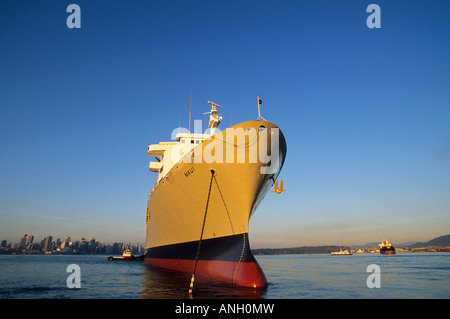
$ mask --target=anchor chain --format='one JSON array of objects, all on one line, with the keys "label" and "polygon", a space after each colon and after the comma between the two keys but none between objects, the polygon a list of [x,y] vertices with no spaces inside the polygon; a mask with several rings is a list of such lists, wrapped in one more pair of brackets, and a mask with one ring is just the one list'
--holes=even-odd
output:
[{"label": "anchor chain", "polygon": [[201,245],[207,214],[209,203],[212,185],[213,177],[214,179],[215,171],[211,169],[211,177],[208,194],[206,205],[203,222],[201,233],[198,245],[195,261],[193,273],[191,279],[190,287],[189,290],[189,294],[193,294],[192,293],[195,277],[195,275],[197,267],[199,256]]}]

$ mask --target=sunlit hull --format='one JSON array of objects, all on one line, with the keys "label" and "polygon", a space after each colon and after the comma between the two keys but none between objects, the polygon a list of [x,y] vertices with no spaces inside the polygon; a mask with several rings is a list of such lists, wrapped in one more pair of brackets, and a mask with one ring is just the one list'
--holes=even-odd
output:
[{"label": "sunlit hull", "polygon": [[[286,153],[286,144],[283,134],[279,131],[279,160],[274,170],[269,174],[261,174],[261,168],[269,165],[261,161],[238,163],[237,151],[231,161],[207,163],[204,161],[197,163],[193,160],[189,163],[180,160],[157,185],[148,199],[147,206],[145,264],[192,273],[197,259],[196,274],[213,278],[241,286],[252,287],[265,287],[267,283],[266,277],[250,251],[248,232],[249,219],[273,184],[282,167]],[[218,140],[218,137],[203,141],[194,151],[200,149],[206,152],[213,142],[225,152],[228,146],[248,152],[253,143],[259,143],[259,139],[243,142],[227,140],[226,129]],[[257,130],[263,125],[267,130],[278,129],[274,124],[266,121],[249,121],[233,126],[232,129],[240,128],[244,129],[253,128]],[[270,133],[266,136],[270,141]]]}]

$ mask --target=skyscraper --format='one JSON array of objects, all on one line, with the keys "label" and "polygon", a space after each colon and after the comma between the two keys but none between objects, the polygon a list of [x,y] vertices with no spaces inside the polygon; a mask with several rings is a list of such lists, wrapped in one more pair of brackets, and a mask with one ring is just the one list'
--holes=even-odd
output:
[{"label": "skyscraper", "polygon": [[34,239],[34,235],[29,235],[28,238],[27,245],[32,244]]},{"label": "skyscraper", "polygon": [[47,252],[45,251],[50,251],[51,249],[51,245],[53,237],[50,235],[48,236],[44,239],[44,244],[42,250],[42,251]]},{"label": "skyscraper", "polygon": [[27,239],[27,234],[26,233],[22,234],[22,235],[19,246],[20,249],[24,249],[26,247]]}]

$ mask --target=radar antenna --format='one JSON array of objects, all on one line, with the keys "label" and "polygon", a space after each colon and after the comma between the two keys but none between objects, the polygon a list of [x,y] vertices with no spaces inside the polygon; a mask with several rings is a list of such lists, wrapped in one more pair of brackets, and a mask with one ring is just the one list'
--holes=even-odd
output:
[{"label": "radar antenna", "polygon": [[215,128],[219,125],[222,119],[222,117],[218,112],[217,107],[222,108],[222,106],[210,101],[207,102],[210,104],[211,104],[211,110],[210,112],[206,112],[203,114],[210,114],[209,122],[209,126],[207,127],[211,128],[211,135],[215,133],[214,132]]}]

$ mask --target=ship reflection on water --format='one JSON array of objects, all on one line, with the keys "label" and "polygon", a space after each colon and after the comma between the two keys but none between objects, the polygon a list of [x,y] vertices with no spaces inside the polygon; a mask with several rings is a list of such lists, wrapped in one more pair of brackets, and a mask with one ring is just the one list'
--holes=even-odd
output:
[{"label": "ship reflection on water", "polygon": [[260,299],[265,293],[267,288],[252,288],[242,287],[200,276],[196,277],[192,296],[188,292],[191,278],[191,274],[188,273],[153,267],[145,267],[142,274],[143,278],[140,293],[141,298],[146,299],[190,299],[188,298],[199,299]]}]

